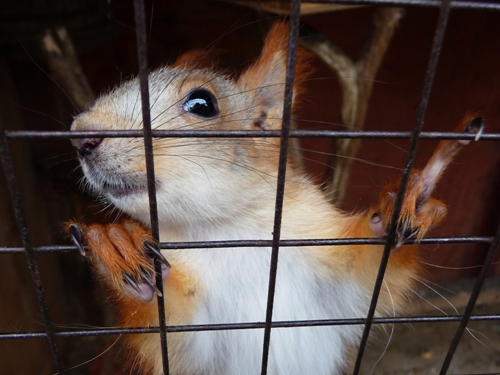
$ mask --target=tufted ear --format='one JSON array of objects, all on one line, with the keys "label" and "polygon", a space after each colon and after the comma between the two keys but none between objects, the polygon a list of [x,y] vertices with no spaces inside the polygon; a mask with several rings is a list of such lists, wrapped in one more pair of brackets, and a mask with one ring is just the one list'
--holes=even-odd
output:
[{"label": "tufted ear", "polygon": [[[282,22],[276,22],[268,34],[261,55],[258,60],[247,69],[238,79],[238,85],[241,91],[250,97],[254,105],[260,108],[262,112],[260,118],[256,120],[254,125],[264,128],[280,128],[284,97],[289,31],[289,24]],[[300,84],[307,75],[307,66],[308,54],[300,48],[297,55],[294,88],[294,99],[300,90]]]}]

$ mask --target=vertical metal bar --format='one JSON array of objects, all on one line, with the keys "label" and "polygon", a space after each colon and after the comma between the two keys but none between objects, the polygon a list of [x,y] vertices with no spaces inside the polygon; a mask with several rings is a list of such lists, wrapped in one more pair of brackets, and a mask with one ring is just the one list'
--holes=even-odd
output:
[{"label": "vertical metal bar", "polygon": [[24,212],[19,186],[16,178],[4,129],[0,120],[0,156],[7,183],[7,187],[13,204],[16,221],[20,231],[23,244],[27,258],[30,271],[34,284],[39,307],[45,329],[46,336],[58,374],[64,374],[65,371],[63,367],[59,350],[55,341],[55,337],[53,328],[47,303],[45,298],[45,294],[40,276],[33,246],[31,240]]},{"label": "vertical metal bar", "polygon": [[446,356],[439,374],[444,375],[446,374],[462,336],[470,318],[479,294],[487,274],[492,264],[499,247],[500,247],[500,223],[499,224],[495,236],[486,256],[485,261],[477,278],[469,300],[455,335],[451,342],[449,349]]},{"label": "vertical metal bar", "polygon": [[261,374],[266,375],[267,373],[271,328],[277,271],[282,217],[286,173],[291,117],[293,93],[293,89],[298,43],[298,35],[300,19],[300,0],[292,0],[290,22],[290,32],[288,44],[288,49],[283,111],[278,173],[273,234],[269,281],[266,316],[264,336]]},{"label": "vertical metal bar", "polygon": [[450,10],[450,0],[443,0],[441,4],[439,16],[427,69],[420,101],[415,122],[405,167],[399,188],[396,204],[392,217],[388,237],[384,249],[378,274],[375,283],[374,289],[361,340],[355,364],[353,371],[353,375],[359,374],[361,364],[375,313],[379,295],[390,254],[394,246],[397,220],[400,214],[411,170],[413,165],[417,147],[427,107],[442,46]]},{"label": "vertical metal bar", "polygon": [[[147,49],[147,37],[144,4],[144,0],[134,0],[134,11],[136,31],[138,61],[141,96],[145,153],[150,211],[150,216],[151,234],[155,241],[159,244],[159,229],[154,166],[153,146],[151,128],[150,99],[149,95],[148,74]],[[165,308],[164,301],[161,262],[155,257],[154,263],[156,275],[156,284],[162,295],[157,296],[159,320],[160,340],[162,356],[163,370],[165,375],[169,375],[169,366],[166,327]]]}]

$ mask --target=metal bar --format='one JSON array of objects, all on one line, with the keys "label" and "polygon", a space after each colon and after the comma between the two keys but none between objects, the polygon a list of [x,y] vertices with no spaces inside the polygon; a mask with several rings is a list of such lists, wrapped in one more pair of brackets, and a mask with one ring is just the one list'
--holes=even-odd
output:
[{"label": "metal bar", "polygon": [[[92,336],[105,335],[159,333],[159,327],[137,327],[119,328],[112,327],[108,328],[103,328],[65,331],[55,332],[55,336],[59,338]],[[208,331],[231,330],[260,329],[265,328],[265,322],[247,322],[244,323],[208,324],[170,326],[166,327],[168,332],[197,332]],[[272,328],[293,328],[306,327],[329,326],[361,325],[365,323],[365,318],[351,318],[347,319],[310,320],[300,321],[275,321],[271,323]],[[462,320],[463,315],[453,315],[451,316],[426,316],[404,317],[396,317],[374,318],[373,323],[377,325],[386,324],[432,323],[447,322],[458,322]],[[0,340],[29,339],[37,339],[46,337],[44,332],[32,332],[22,333],[16,332],[14,333],[0,333]],[[471,316],[470,321],[500,321],[500,315],[479,315]]]},{"label": "metal bar", "polygon": [[485,279],[494,259],[500,245],[500,222],[499,224],[494,239],[489,249],[482,267],[478,276],[469,300],[464,312],[458,328],[454,337],[451,342],[450,346],[442,366],[440,373],[440,375],[445,375],[453,358],[455,352],[457,348],[467,324],[470,319],[479,294]]},{"label": "metal bar", "polygon": [[[147,37],[144,4],[144,0],[134,0],[134,12],[136,32],[140,87],[141,93],[142,113],[147,179],[150,214],[150,221],[151,235],[156,242],[159,242],[159,230],[154,166],[153,145],[151,127],[150,100],[149,95],[148,72],[147,49]],[[159,259],[154,257],[154,266],[156,274],[156,285],[159,291],[157,295],[160,335],[160,342],[164,375],[169,375],[169,369],[166,323],[161,263]]]},{"label": "metal bar", "polygon": [[[153,138],[161,138],[165,137],[174,138],[276,138],[281,137],[281,131],[277,130],[153,130],[151,133]],[[111,138],[133,138],[144,137],[144,132],[137,130],[113,130],[91,131],[22,131],[6,131],[6,135],[8,139],[69,138],[73,139],[80,138],[96,137]],[[374,139],[411,139],[412,132],[406,131],[351,131],[291,129],[289,138],[351,138]],[[476,135],[468,133],[454,132],[421,132],[420,139],[449,140],[476,140]],[[480,135],[479,141],[496,141],[500,140],[500,133],[484,133]]]},{"label": "metal bar", "polygon": [[[227,240],[225,241],[203,241],[181,242],[163,242],[158,245],[162,249],[174,250],[187,249],[233,248],[256,247],[272,247],[272,240]],[[347,238],[343,239],[311,239],[289,240],[280,240],[279,245],[281,247],[316,246],[364,245],[380,245],[385,244],[385,240],[378,238]],[[482,243],[491,244],[494,237],[430,237],[425,238],[418,242],[415,240],[407,240],[402,244],[445,244],[468,243]],[[51,246],[42,246],[33,248],[34,251],[40,253],[63,252],[71,252],[78,251],[77,246],[67,245],[55,245]],[[24,253],[24,247],[0,247],[0,254]]]},{"label": "metal bar", "polygon": [[[341,4],[339,5],[362,5],[385,6],[423,7],[439,7],[441,3],[439,0],[304,0],[303,3]],[[488,10],[494,11],[496,10],[500,10],[500,4],[495,2],[469,1],[451,1],[451,9],[465,9]],[[283,2],[288,3],[290,0],[261,0],[264,2]],[[239,0],[243,2],[253,0]]]},{"label": "metal bar", "polygon": [[[326,3],[346,5],[369,5],[392,6],[417,7],[439,7],[440,3],[438,0],[303,0],[302,3]],[[500,4],[494,2],[478,1],[451,1],[451,9],[467,9],[490,10],[500,10]],[[19,21],[20,17],[16,16],[0,16],[0,22],[6,22]],[[22,20],[25,21],[33,19],[39,20],[45,18],[42,16],[28,14],[22,16]],[[51,17],[70,17],[77,13],[65,13],[63,14],[55,14]],[[288,2],[291,0],[259,0],[263,2]],[[242,2],[255,0],[238,0]]]},{"label": "metal bar", "polygon": [[390,228],[386,244],[384,249],[378,274],[376,279],[371,301],[357,355],[353,371],[353,375],[359,374],[362,360],[370,332],[372,323],[374,317],[379,295],[390,254],[394,246],[397,221],[400,214],[410,174],[413,164],[426,110],[428,103],[440,54],[448,19],[450,11],[450,0],[443,0],[440,11],[428,65],[414,127],[412,139],[411,139],[405,168],[402,177],[393,214],[391,220]]},{"label": "metal bar", "polygon": [[277,184],[273,233],[269,280],[263,347],[261,374],[266,375],[267,373],[270,339],[272,324],[272,318],[277,271],[281,230],[282,214],[288,153],[288,147],[290,130],[294,81],[298,44],[298,40],[300,17],[300,0],[292,0],[291,4],[290,27],[288,46],[284,99],[282,125],[280,143],[280,148]]},{"label": "metal bar", "polygon": [[25,215],[19,186],[16,178],[12,161],[7,141],[1,120],[0,122],[0,156],[7,184],[7,189],[9,192],[14,209],[14,213],[21,237],[34,285],[39,308],[45,329],[44,337],[47,339],[55,366],[59,374],[63,374],[65,372],[62,364],[61,357],[58,347],[55,341],[55,337],[51,319],[41,279],[35,254],[31,240]]},{"label": "metal bar", "polygon": [[[197,248],[195,249],[210,248],[239,247],[267,247],[272,246],[272,240],[236,240],[232,241],[217,241],[195,242],[167,242],[159,244],[162,249],[180,249]],[[361,245],[370,245],[385,244],[386,239],[374,238],[352,238],[340,239],[337,238],[333,239],[311,239],[289,240],[279,240],[279,247],[319,246]],[[412,240],[403,241],[403,244],[443,244],[466,243],[492,243],[493,237],[441,237],[439,238],[425,238],[420,241]]]}]

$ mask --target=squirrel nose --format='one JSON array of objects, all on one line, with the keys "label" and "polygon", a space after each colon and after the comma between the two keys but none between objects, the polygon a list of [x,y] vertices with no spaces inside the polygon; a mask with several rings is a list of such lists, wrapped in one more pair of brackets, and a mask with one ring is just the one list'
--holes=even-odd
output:
[{"label": "squirrel nose", "polygon": [[84,157],[90,155],[99,145],[102,141],[104,139],[100,138],[80,138],[76,139],[72,139],[71,142],[73,146],[77,151],[80,156]]}]

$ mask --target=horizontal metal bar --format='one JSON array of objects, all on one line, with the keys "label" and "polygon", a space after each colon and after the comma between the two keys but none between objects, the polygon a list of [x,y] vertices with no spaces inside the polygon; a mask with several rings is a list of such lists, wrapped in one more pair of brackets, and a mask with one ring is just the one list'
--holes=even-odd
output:
[{"label": "horizontal metal bar", "polygon": [[[270,247],[272,240],[239,240],[237,241],[218,241],[196,242],[167,242],[159,244],[162,249],[177,249],[200,248],[214,248],[237,247]],[[385,239],[373,238],[347,238],[343,239],[311,239],[289,240],[280,240],[279,247],[312,246],[329,246],[352,245],[381,245],[385,244]],[[453,243],[485,243],[490,244],[492,241],[492,237],[444,237],[430,238],[423,238],[419,243],[424,244]],[[408,240],[403,244],[417,244],[416,240]]]},{"label": "horizontal metal bar", "polygon": [[[91,329],[68,331],[63,331],[55,332],[55,337],[75,337],[105,335],[134,334],[149,333],[159,333],[159,327],[147,327],[119,328],[109,327],[111,328]],[[246,323],[211,324],[193,325],[167,326],[167,332],[181,332],[235,330],[256,329],[263,329],[265,326],[265,322],[250,322]],[[349,319],[330,319],[314,320],[292,321],[276,321],[272,322],[272,328],[289,328],[346,325],[361,325],[365,323],[365,318],[353,318]],[[394,317],[374,318],[373,324],[397,324],[420,323],[445,322],[456,322],[461,320],[462,315],[453,315],[449,316],[424,316],[402,317]],[[45,332],[31,332],[21,333],[17,332],[15,333],[0,333],[0,340],[15,339],[45,338]],[[470,318],[471,321],[500,321],[500,314],[493,315],[475,315]]]},{"label": "horizontal metal bar", "polygon": [[[421,7],[440,7],[441,1],[437,0],[302,0],[303,3],[314,3],[348,5],[362,5],[385,6]],[[496,10],[500,10],[500,4],[495,2],[473,1],[452,1],[450,5],[452,9],[466,9],[489,10],[495,11]],[[262,0],[265,2],[270,2],[274,1],[283,2],[288,2],[291,0]],[[244,2],[253,0],[238,0]]]},{"label": "horizontal metal bar", "polygon": [[[273,138],[279,138],[282,132],[278,130],[152,130],[152,136],[156,138]],[[143,131],[123,130],[81,131],[22,131],[6,131],[6,137],[12,139],[64,138],[69,138],[73,139],[80,138],[96,137],[109,138],[143,138]],[[412,133],[403,131],[346,131],[324,130],[290,130],[290,137],[295,138],[353,138],[376,139],[410,139]],[[419,139],[431,139],[440,140],[444,139],[455,140],[474,140],[476,136],[473,134],[457,132],[422,132]],[[479,140],[483,140],[496,141],[500,140],[500,133],[482,133]]]},{"label": "horizontal metal bar", "polygon": [[[164,242],[160,243],[160,248],[168,250],[187,249],[231,248],[243,247],[270,247],[272,244],[272,240],[229,240],[227,241],[204,241],[182,242]],[[385,239],[369,238],[346,238],[344,239],[311,239],[289,240],[280,240],[280,247],[317,246],[363,245],[384,245]],[[493,237],[429,237],[421,240],[418,244],[445,244],[468,243],[478,243],[491,244]],[[55,245],[51,246],[44,246],[34,247],[34,251],[40,253],[63,252],[72,252],[77,251],[77,247],[70,245]],[[24,248],[20,247],[0,247],[0,254],[5,253],[24,253]],[[416,240],[407,240],[403,244],[417,244]]]}]

